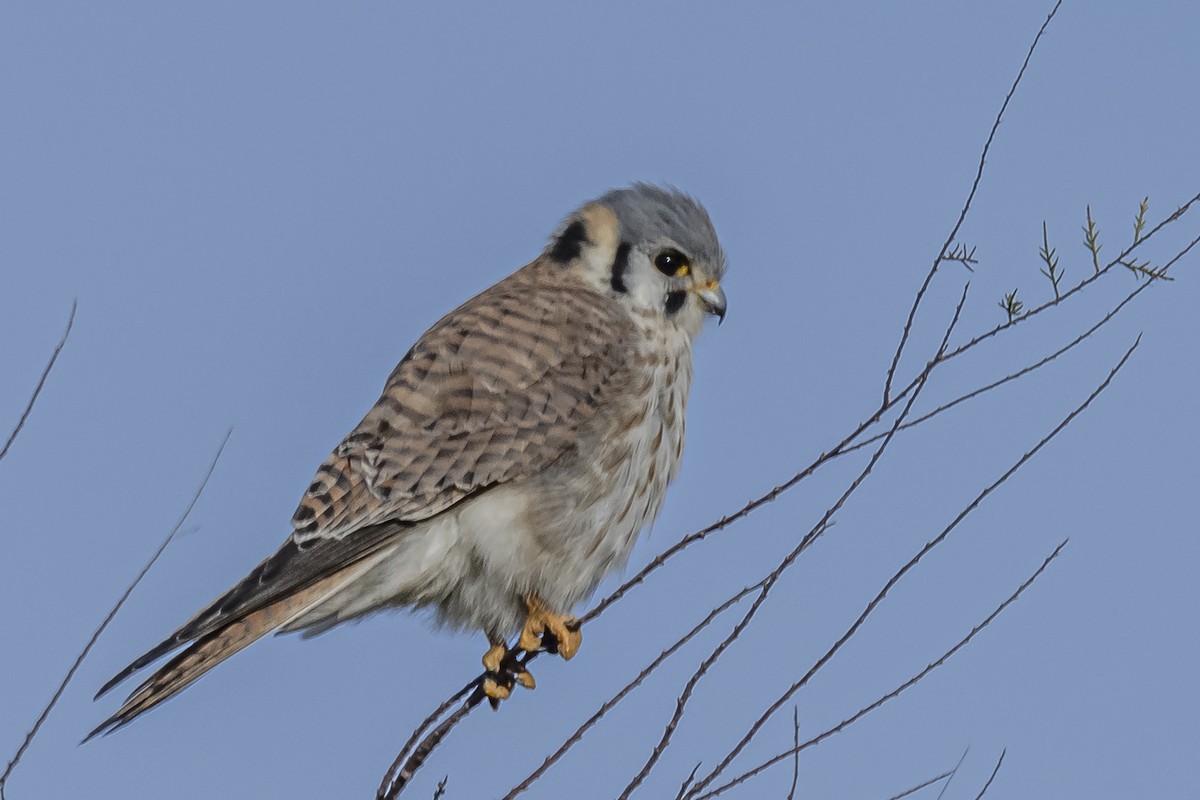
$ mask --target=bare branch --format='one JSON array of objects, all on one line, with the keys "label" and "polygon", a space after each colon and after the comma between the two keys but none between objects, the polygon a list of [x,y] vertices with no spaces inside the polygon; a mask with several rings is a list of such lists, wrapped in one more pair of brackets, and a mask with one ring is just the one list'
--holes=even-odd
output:
[{"label": "bare branch", "polygon": [[[424,761],[424,757],[416,761],[409,757],[411,753],[415,759],[415,748],[422,735],[444,714],[454,705],[464,698],[474,689],[478,689],[481,682],[477,679],[470,682],[435,709],[413,732],[388,769],[377,791],[377,800],[390,800],[398,796]],[[430,748],[418,748],[427,754]]]},{"label": "bare branch", "polygon": [[793,745],[795,752],[793,759],[793,772],[792,781],[789,792],[787,796],[787,800],[794,800],[799,776],[799,747],[800,743],[799,734],[798,706],[793,706]]},{"label": "bare branch", "polygon": [[978,167],[969,192],[956,222],[934,261],[915,297],[903,329],[900,340],[886,375],[883,399],[885,405],[889,402],[894,377],[907,342],[918,310],[932,280],[951,248],[967,216],[983,175],[988,153],[1007,107],[1018,88],[1040,40],[1059,9],[1063,0],[1057,0],[1032,42],[1021,66],[997,114],[980,155]]},{"label": "bare branch", "polygon": [[636,573],[598,603],[580,618],[580,623],[585,624],[600,616],[612,605],[623,598],[629,591],[644,582],[649,575],[656,571],[685,549],[713,533],[721,531],[763,506],[770,503],[812,474],[823,464],[843,453],[854,440],[877,421],[884,411],[879,411],[869,419],[862,422],[847,436],[830,450],[820,454],[811,464],[782,483],[777,485],[764,494],[746,503],[738,510],[697,531],[687,535],[660,553]]},{"label": "bare branch", "polygon": [[679,791],[679,795],[685,793],[694,780],[696,774],[700,768],[701,764],[698,762],[681,784]]},{"label": "bare branch", "polygon": [[[77,300],[72,303],[71,311],[64,332],[45,367],[24,410],[20,416],[15,427],[0,450],[0,460],[4,459],[18,435],[24,426],[51,372],[71,333],[77,310]],[[0,781],[0,789],[4,785]]]},{"label": "bare branch", "polygon": [[1200,236],[1196,236],[1185,248],[1181,250],[1166,263],[1159,271],[1160,273],[1164,273],[1172,266],[1183,257],[1200,242]]},{"label": "bare branch", "polygon": [[395,798],[406,787],[407,782],[424,763],[430,754],[459,722],[479,704],[480,700],[470,700],[442,722],[425,737],[408,758],[396,781],[379,789],[378,798]]},{"label": "bare branch", "polygon": [[941,781],[946,780],[954,774],[954,770],[950,770],[928,779],[899,793],[892,796],[889,800],[901,800],[914,794],[921,790]]},{"label": "bare branch", "polygon": [[939,790],[936,800],[942,800],[960,769],[970,750],[969,745],[963,752],[950,773],[946,781]]},{"label": "bare branch", "polygon": [[1006,753],[1006,749],[1001,751],[1002,752],[991,774],[986,783],[978,794],[975,800],[982,800],[982,799],[991,785],[999,771],[1003,763]]},{"label": "bare branch", "polygon": [[930,673],[945,663],[994,621],[1003,611],[1020,597],[1041,575],[1067,544],[1065,539],[1043,562],[1034,573],[965,636],[938,658],[896,688],[872,702],[841,722],[794,748],[774,756],[715,789],[695,798],[695,800],[708,800],[744,783],[774,765],[792,756],[794,751],[803,751],[840,732],[919,682]]},{"label": "bare branch", "polygon": [[190,502],[179,519],[143,567],[109,611],[76,658],[49,701],[45,706],[26,735],[22,743],[0,777],[0,800],[3,798],[3,791],[9,777],[74,676],[76,672],[95,644],[135,589],[144,578],[176,536],[192,512],[214,471],[232,431],[228,429]]},{"label": "bare branch", "polygon": [[[901,425],[899,430],[903,431],[915,427],[964,402],[968,401],[1037,370],[1060,357],[1090,337],[1117,315],[1121,310],[1152,283],[1142,283],[1105,314],[1100,320],[1067,344],[1036,362],[981,387],[975,389],[939,406],[933,410]],[[849,454],[863,448],[885,437],[885,431],[844,448],[837,456]],[[1199,237],[1189,247],[1200,241]]]}]

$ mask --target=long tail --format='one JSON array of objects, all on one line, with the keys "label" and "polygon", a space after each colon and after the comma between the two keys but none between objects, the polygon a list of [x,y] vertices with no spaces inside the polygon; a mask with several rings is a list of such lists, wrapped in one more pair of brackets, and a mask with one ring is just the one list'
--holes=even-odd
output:
[{"label": "long tail", "polygon": [[266,634],[295,620],[329,598],[368,569],[374,559],[366,559],[283,598],[265,607],[241,617],[198,639],[164,665],[133,691],[119,710],[89,733],[82,742],[120,729],[142,714],[179,693],[220,663]]}]

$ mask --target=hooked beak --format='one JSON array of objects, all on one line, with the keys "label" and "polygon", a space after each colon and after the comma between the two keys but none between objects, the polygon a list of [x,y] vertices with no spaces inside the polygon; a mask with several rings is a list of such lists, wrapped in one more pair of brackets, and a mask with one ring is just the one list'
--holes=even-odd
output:
[{"label": "hooked beak", "polygon": [[703,282],[697,283],[694,290],[706,312],[718,316],[718,325],[723,321],[726,313],[727,303],[725,292],[716,280],[710,279]]}]

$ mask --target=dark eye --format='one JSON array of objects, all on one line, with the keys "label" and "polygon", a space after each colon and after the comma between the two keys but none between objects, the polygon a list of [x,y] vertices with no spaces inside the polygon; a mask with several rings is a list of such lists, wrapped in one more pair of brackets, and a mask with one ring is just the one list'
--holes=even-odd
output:
[{"label": "dark eye", "polygon": [[686,256],[674,249],[669,249],[661,252],[654,258],[654,264],[659,271],[666,275],[676,277],[682,277],[690,274],[690,262]]}]

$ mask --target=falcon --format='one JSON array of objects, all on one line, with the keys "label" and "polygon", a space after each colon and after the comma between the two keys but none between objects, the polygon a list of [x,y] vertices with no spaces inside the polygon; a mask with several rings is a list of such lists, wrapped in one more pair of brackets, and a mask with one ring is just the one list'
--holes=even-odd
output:
[{"label": "falcon", "polygon": [[482,630],[488,639],[483,690],[494,703],[508,696],[515,683],[532,689],[533,678],[510,654],[545,649],[570,659],[580,647],[581,633],[571,611],[610,572],[624,565],[639,534],[655,517],[680,466],[694,343],[708,316],[725,317],[724,256],[708,214],[696,200],[673,189],[637,184],[609,192],[565,218],[539,257],[447,314],[418,340],[388,377],[381,398],[319,468],[292,519],[292,532],[280,549],[158,645],[136,659],[100,689],[97,698],[153,662],[175,653],[87,738],[114,731],[186,688],[222,661],[271,631],[313,634],[386,608],[428,609],[450,628]]}]

